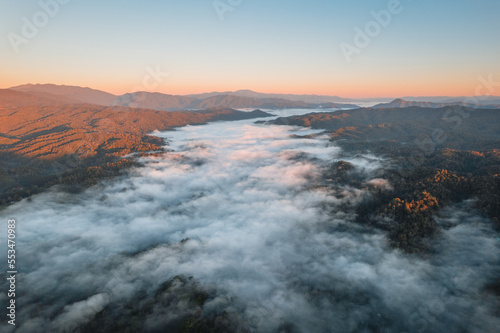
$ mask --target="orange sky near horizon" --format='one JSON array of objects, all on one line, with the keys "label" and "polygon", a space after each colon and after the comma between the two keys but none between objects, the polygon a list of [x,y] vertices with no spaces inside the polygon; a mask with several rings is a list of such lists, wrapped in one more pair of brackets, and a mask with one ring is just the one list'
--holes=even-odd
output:
[{"label": "orange sky near horizon", "polygon": [[[480,84],[480,77],[486,78],[492,74],[496,82],[500,82],[500,67],[500,63],[492,65],[479,62],[463,67],[466,60],[450,61],[427,59],[428,64],[424,66],[405,60],[405,58],[389,59],[382,57],[378,59],[361,59],[352,66],[345,64],[342,60],[325,58],[322,63],[306,63],[303,68],[294,67],[292,59],[285,63],[274,62],[256,67],[247,64],[248,60],[240,63],[238,59],[220,66],[206,66],[199,57],[193,59],[175,58],[161,62],[148,62],[134,58],[130,59],[99,58],[95,61],[80,64],[80,60],[71,58],[50,58],[49,54],[39,59],[39,54],[28,49],[22,57],[8,56],[11,65],[3,69],[0,79],[0,87],[5,88],[30,83],[69,85],[88,87],[120,95],[126,93],[137,91],[147,91],[178,95],[196,94],[217,91],[221,92],[247,89],[263,93],[333,95],[345,98],[395,98],[409,96],[476,96],[476,87]],[[496,86],[494,90],[483,89],[481,95],[500,95],[500,86]],[[159,73],[156,80],[150,73]]]},{"label": "orange sky near horizon", "polygon": [[[361,43],[359,31],[376,23],[372,12],[387,10],[387,3],[367,0],[353,1],[286,1],[266,2],[262,0],[247,1],[221,19],[210,2],[177,2],[151,1],[147,4],[127,0],[123,2],[72,1],[60,7],[58,13],[34,32],[26,28],[27,22],[44,10],[37,0],[12,2],[8,11],[0,12],[0,30],[5,38],[0,38],[0,87],[5,88],[30,83],[48,83],[88,87],[116,94],[122,94],[139,90],[181,95],[220,91],[251,90],[264,93],[333,95],[345,98],[394,98],[410,96],[465,96],[488,95],[500,96],[500,45],[498,41],[500,1],[494,0],[475,2],[459,0],[452,3],[409,1],[401,4],[401,11]],[[477,93],[477,87],[490,76],[495,83]],[[157,69],[170,75],[153,80],[150,73]],[[355,45],[359,50],[348,56],[342,45]],[[18,45],[11,40],[12,33],[26,40]]]},{"label": "orange sky near horizon", "polygon": [[[44,84],[49,83],[63,85],[70,85],[87,87],[108,92],[117,95],[133,92],[138,90],[176,95],[183,95],[196,94],[216,91],[221,92],[247,89],[262,93],[291,94],[322,95],[339,96],[345,98],[395,98],[407,96],[446,96],[455,97],[476,95],[476,89],[481,83],[478,78],[471,78],[467,81],[456,81],[452,84],[443,80],[430,83],[413,81],[404,81],[399,83],[389,82],[372,82],[368,79],[363,82],[335,82],[331,83],[319,82],[308,82],[304,84],[300,80],[287,82],[286,84],[269,81],[270,82],[239,82],[230,83],[216,82],[199,82],[195,84],[175,79],[172,75],[156,85],[155,80],[149,79],[144,86],[141,80],[135,80],[131,78],[127,80],[123,80],[118,84],[102,80],[52,79],[44,79],[33,80],[28,77],[24,79],[19,77],[10,80],[4,76],[0,78],[0,86],[4,89],[23,84]],[[493,91],[486,89],[481,89],[481,95],[487,95],[500,96],[500,88]]]}]

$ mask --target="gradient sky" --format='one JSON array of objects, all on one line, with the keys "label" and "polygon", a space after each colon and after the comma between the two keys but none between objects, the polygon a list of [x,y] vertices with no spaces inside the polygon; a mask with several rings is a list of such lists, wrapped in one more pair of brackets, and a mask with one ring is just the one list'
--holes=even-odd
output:
[{"label": "gradient sky", "polygon": [[[355,26],[363,29],[373,18],[369,12],[387,9],[389,1],[363,0],[352,1],[244,0],[220,20],[212,0],[144,1],[73,0],[61,6],[59,12],[26,43],[19,45],[19,53],[15,52],[8,37],[10,32],[22,36],[23,16],[33,23],[33,16],[42,10],[38,0],[0,0],[3,9],[0,14],[0,88],[29,83],[50,83],[86,86],[119,94],[140,88],[149,68],[158,68],[170,74],[160,84],[144,89],[174,94],[183,94],[244,89],[250,89],[262,92],[324,94],[352,97],[450,96],[473,95],[481,77],[492,75],[500,83],[500,0],[494,0],[417,0],[401,0],[402,12],[393,16],[392,22],[348,63],[339,47],[342,42],[353,44]],[[494,91],[483,90],[483,94],[500,95],[500,86]],[[220,0],[225,4],[232,0]]]}]

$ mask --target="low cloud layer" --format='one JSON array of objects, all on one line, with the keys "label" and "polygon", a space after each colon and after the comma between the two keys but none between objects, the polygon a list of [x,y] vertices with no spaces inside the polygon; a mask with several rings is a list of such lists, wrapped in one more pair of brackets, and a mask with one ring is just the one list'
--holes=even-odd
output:
[{"label": "low cloud layer", "polygon": [[[498,276],[500,248],[489,222],[464,209],[446,210],[440,222],[448,228],[436,242],[436,253],[427,258],[410,257],[388,247],[386,236],[379,231],[355,224],[353,213],[339,210],[343,200],[360,200],[363,191],[345,188],[345,196],[340,200],[322,186],[321,173],[341,152],[325,138],[300,138],[315,131],[284,126],[255,125],[250,121],[189,127],[160,134],[169,139],[172,153],[143,160],[146,167],[134,170],[130,176],[98,185],[81,194],[68,194],[54,190],[10,207],[1,214],[18,219],[19,297],[18,332],[74,331],[104,309],[116,309],[144,294],[152,296],[163,283],[178,275],[191,276],[213,296],[204,306],[204,311],[228,311],[241,319],[239,329],[257,332],[468,332],[493,332],[500,322],[494,311],[500,304],[483,289]],[[368,176],[384,164],[374,156],[358,156],[348,160]],[[146,331],[171,319],[154,311],[143,318]],[[6,303],[6,294],[1,293],[0,302]],[[385,182],[373,175],[373,183]],[[178,311],[190,311],[179,303]],[[2,238],[0,247],[6,247]]]}]

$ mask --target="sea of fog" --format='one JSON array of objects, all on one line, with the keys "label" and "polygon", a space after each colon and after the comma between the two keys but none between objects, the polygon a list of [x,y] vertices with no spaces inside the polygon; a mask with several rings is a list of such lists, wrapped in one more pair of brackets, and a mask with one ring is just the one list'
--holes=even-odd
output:
[{"label": "sea of fog", "polygon": [[[354,223],[355,214],[346,208],[366,196],[364,189],[343,188],[340,196],[323,186],[322,173],[342,152],[324,136],[302,137],[319,131],[304,128],[255,124],[253,119],[235,122],[219,122],[201,126],[190,126],[155,134],[168,140],[168,154],[140,159],[144,166],[133,170],[126,176],[104,182],[78,194],[69,194],[56,188],[13,205],[1,212],[2,219],[17,219],[17,332],[75,332],[105,308],[109,312],[141,295],[153,295],[160,285],[178,275],[192,276],[200,287],[216,291],[202,311],[219,313],[225,311],[240,319],[238,332],[494,332],[500,327],[499,302],[483,289],[499,272],[500,245],[488,222],[465,208],[444,210],[439,222],[447,226],[434,255],[425,258],[409,256],[390,248],[384,232]],[[384,161],[370,156],[358,156],[349,160],[365,173],[367,181],[376,177],[375,170],[384,167]],[[180,305],[177,314],[143,313],[143,331],[168,326],[172,316],[183,314]],[[5,276],[3,272],[1,284],[0,305],[7,302]],[[12,332],[3,313],[0,332]],[[288,110],[285,115],[306,113],[312,110]],[[0,248],[6,249],[6,237],[0,237]]]}]

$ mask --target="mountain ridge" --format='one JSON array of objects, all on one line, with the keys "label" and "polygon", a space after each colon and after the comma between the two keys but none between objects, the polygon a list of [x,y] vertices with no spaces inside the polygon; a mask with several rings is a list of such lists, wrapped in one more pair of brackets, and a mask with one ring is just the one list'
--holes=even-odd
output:
[{"label": "mountain ridge", "polygon": [[226,107],[239,109],[248,108],[280,109],[293,108],[355,108],[359,106],[352,104],[329,103],[316,104],[299,101],[291,101],[286,99],[276,98],[261,98],[245,97],[229,95],[218,95],[202,99],[185,96],[163,94],[161,93],[138,92],[121,95],[117,98],[113,105],[121,106],[140,107],[148,108],[167,111],[204,109],[215,107]]},{"label": "mountain ridge", "polygon": [[[287,108],[291,107],[328,108],[351,108],[358,107],[355,102],[362,103],[376,101],[383,102],[375,106],[378,108],[395,106],[390,104],[395,102],[395,98],[361,98],[355,99],[336,96],[321,95],[260,93],[247,89],[233,91],[204,93],[200,94],[176,95],[157,92],[136,92],[117,95],[87,87],[49,84],[26,84],[9,88],[7,89],[32,93],[47,93],[65,98],[67,102],[98,104],[96,105],[117,106],[146,107],[170,111],[186,109],[201,109],[209,107],[262,108]],[[493,96],[486,95],[473,97],[459,96],[461,97],[439,96],[403,97],[397,99],[413,104],[405,106],[441,107],[448,105],[460,105],[481,108],[488,108],[500,106],[500,96]],[[159,100],[158,105],[153,105],[152,101],[146,102],[151,105],[143,105],[146,97]],[[218,104],[213,102],[219,100]],[[230,100],[227,96],[232,96]]]},{"label": "mountain ridge", "polygon": [[9,89],[24,92],[28,92],[47,93],[66,97],[81,103],[87,103],[101,105],[110,105],[117,97],[117,96],[107,92],[86,87],[64,85],[46,84],[26,84],[9,88]]},{"label": "mountain ridge", "polygon": [[76,103],[85,103],[109,106],[122,106],[148,108],[166,111],[195,110],[216,107],[243,108],[266,108],[271,109],[294,108],[355,108],[359,106],[352,104],[345,104],[329,102],[312,103],[296,100],[289,100],[285,98],[270,97],[266,94],[255,93],[262,97],[241,96],[230,94],[216,94],[212,96],[207,96],[203,98],[198,98],[193,95],[174,95],[155,92],[147,92],[143,91],[128,93],[121,95],[115,95],[102,91],[86,87],[48,84],[27,84],[9,88],[11,90],[29,93],[46,93],[70,99]]},{"label": "mountain ridge", "polygon": [[402,99],[396,99],[388,103],[383,103],[372,106],[372,108],[376,109],[391,108],[405,108],[412,107],[435,108],[440,108],[448,106],[458,106],[475,108],[482,109],[500,109],[500,105],[492,105],[474,104],[462,102],[458,101],[459,102],[448,102],[450,103],[444,102],[440,103],[423,101],[409,101]]},{"label": "mountain ridge", "polygon": [[[89,185],[101,178],[118,174],[121,169],[138,164],[129,154],[149,154],[153,152],[165,152],[165,141],[161,138],[149,134],[157,130],[167,130],[186,125],[198,125],[213,121],[227,121],[268,117],[272,115],[259,110],[247,112],[224,108],[213,109],[204,111],[174,112],[116,106],[104,106],[92,104],[56,104],[40,105],[38,99],[33,103],[16,107],[9,106],[0,109],[0,203],[5,204],[17,201],[57,184],[75,184],[79,186]],[[22,92],[8,91],[9,94],[27,94]],[[0,104],[2,95],[0,90]]]}]

